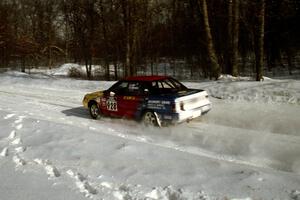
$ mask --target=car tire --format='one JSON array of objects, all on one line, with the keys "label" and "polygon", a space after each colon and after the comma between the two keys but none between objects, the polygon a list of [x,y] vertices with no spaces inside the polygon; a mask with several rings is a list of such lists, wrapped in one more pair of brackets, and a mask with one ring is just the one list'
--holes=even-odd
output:
[{"label": "car tire", "polygon": [[93,119],[97,119],[101,117],[101,112],[96,102],[94,102],[89,105],[89,110],[90,114]]},{"label": "car tire", "polygon": [[149,126],[154,126],[158,127],[159,126],[160,128],[161,124],[160,121],[156,113],[152,111],[146,111],[143,116],[142,121],[144,125]]}]

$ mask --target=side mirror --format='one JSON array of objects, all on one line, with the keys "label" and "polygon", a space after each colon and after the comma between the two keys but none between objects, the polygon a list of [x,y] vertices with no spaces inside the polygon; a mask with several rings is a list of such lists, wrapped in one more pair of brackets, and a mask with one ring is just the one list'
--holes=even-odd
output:
[{"label": "side mirror", "polygon": [[145,88],[147,89],[144,89],[144,94],[148,94],[149,93],[149,89]]},{"label": "side mirror", "polygon": [[111,91],[110,92],[110,96],[113,96],[111,97],[115,96],[115,92]]}]

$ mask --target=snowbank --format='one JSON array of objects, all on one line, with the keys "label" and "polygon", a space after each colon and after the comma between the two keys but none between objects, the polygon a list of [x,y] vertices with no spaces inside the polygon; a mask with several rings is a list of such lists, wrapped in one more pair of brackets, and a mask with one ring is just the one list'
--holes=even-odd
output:
[{"label": "snowbank", "polygon": [[75,80],[52,76],[27,75],[13,72],[0,75],[0,178],[4,180],[0,187],[1,197],[6,200],[21,199],[25,196],[29,199],[145,199],[149,200],[162,199],[170,200],[195,199],[238,199],[242,200],[269,199],[300,199],[300,170],[299,81],[295,80],[275,80],[269,79],[262,82],[257,82],[246,79],[242,81],[234,80],[230,77],[216,82],[185,82],[187,86],[209,90],[212,97],[213,108],[209,114],[192,122],[160,129],[154,128],[146,128],[134,121],[106,118],[96,121],[90,119],[88,111],[82,108],[81,101],[86,92],[106,89],[115,82]]},{"label": "snowbank", "polygon": [[85,66],[77,64],[71,63],[66,63],[68,64],[64,64],[57,68],[51,70],[50,73],[51,75],[56,76],[68,76],[71,69],[74,68],[83,74],[84,74],[86,69],[85,70]]},{"label": "snowbank", "polygon": [[207,90],[212,97],[228,101],[251,102],[262,103],[266,103],[289,104],[300,105],[300,81],[296,80],[279,80],[275,79],[267,78],[260,82],[254,81],[249,77],[241,77],[223,76],[221,79],[215,82],[211,82],[193,83],[187,82],[186,85],[190,87],[197,88],[201,88]]}]

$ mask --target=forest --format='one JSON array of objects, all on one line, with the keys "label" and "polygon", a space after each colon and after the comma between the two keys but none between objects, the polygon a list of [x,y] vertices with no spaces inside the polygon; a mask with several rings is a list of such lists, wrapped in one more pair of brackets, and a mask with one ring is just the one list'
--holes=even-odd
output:
[{"label": "forest", "polygon": [[[86,79],[93,79],[92,68],[96,65],[104,66],[104,80],[114,80],[124,76],[136,75],[138,71],[150,69],[150,74],[155,74],[155,69],[163,63],[170,65],[176,74],[176,66],[187,69],[190,77],[218,79],[221,74],[229,74],[233,76],[246,75],[254,76],[257,81],[262,79],[265,73],[274,69],[286,70],[291,74],[295,69],[299,69],[300,31],[300,1],[296,0],[132,0],[0,0],[0,68],[14,67],[24,72],[28,68],[43,66],[52,68],[60,64],[69,62],[83,64],[86,68]],[[114,74],[110,73],[111,65],[115,69]],[[122,74],[118,73],[117,68],[123,68]]]}]

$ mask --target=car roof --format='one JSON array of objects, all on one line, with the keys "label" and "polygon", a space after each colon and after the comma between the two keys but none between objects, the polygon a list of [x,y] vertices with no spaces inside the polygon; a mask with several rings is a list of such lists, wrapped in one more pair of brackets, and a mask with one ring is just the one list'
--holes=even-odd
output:
[{"label": "car roof", "polygon": [[150,81],[148,82],[154,81],[163,80],[170,77],[167,76],[130,76],[132,77],[128,77],[123,80],[132,81]]}]

